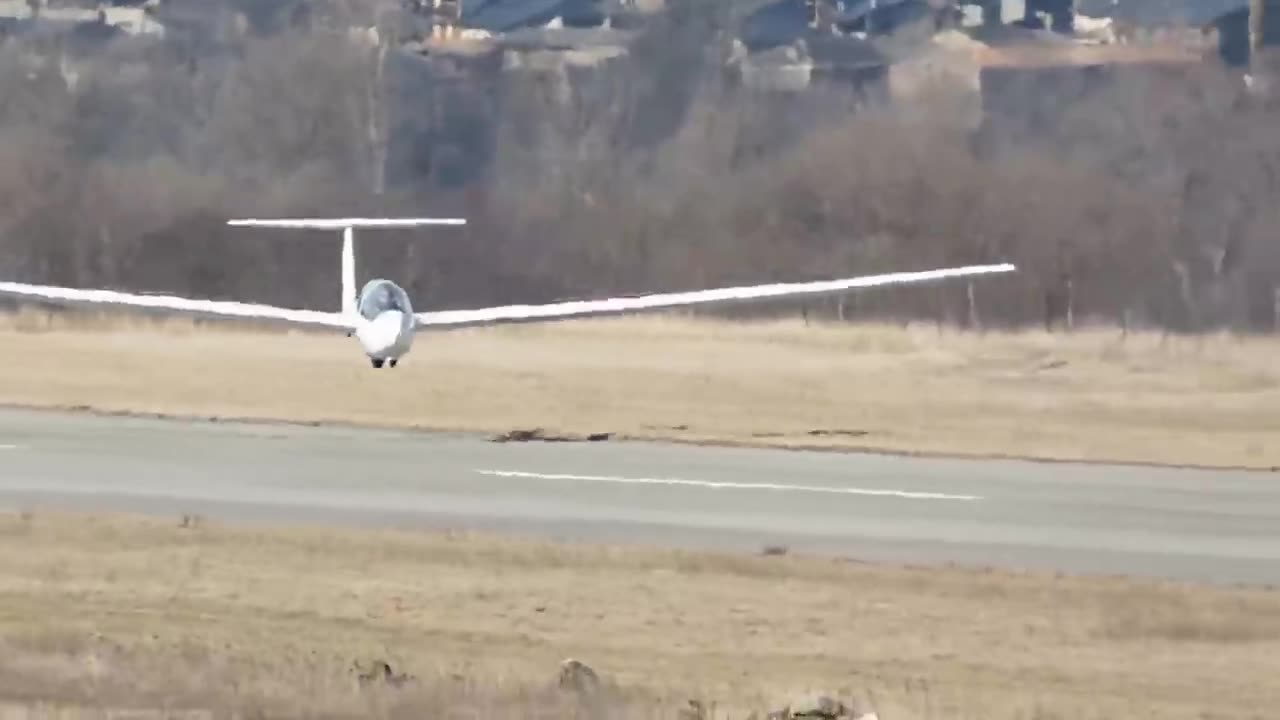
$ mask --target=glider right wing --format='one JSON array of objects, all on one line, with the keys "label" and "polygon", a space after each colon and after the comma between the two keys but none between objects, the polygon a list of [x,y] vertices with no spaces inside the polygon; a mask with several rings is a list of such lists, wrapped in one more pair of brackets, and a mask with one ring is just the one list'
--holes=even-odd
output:
[{"label": "glider right wing", "polygon": [[1016,270],[1012,264],[970,266],[913,272],[903,272],[824,281],[770,284],[581,301],[568,301],[539,305],[515,305],[465,310],[450,310],[415,313],[416,328],[455,328],[515,323],[541,322],[591,316],[612,315],[685,306],[738,304],[764,301],[793,296],[819,297],[844,294],[854,289],[931,281],[957,277],[1010,272]]}]

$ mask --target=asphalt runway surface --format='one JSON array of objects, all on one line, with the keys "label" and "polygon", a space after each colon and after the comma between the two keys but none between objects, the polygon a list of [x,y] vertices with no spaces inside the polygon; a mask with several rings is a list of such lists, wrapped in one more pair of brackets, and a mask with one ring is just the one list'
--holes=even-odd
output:
[{"label": "asphalt runway surface", "polygon": [[880,455],[698,447],[642,443],[492,443],[484,437],[323,427],[143,419],[34,411],[0,410],[0,506],[10,509],[60,509],[203,515],[217,520],[301,524],[315,523],[509,531],[561,539],[641,543],[695,548],[760,551],[766,544],[873,561],[1053,569],[1071,573],[1136,574],[1197,581],[1275,584],[1280,580],[1280,477],[1266,473],[912,458]]}]

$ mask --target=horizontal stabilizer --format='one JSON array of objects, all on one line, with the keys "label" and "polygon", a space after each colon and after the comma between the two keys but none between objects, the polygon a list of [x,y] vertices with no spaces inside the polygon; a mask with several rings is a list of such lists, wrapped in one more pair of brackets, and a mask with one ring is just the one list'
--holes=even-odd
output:
[{"label": "horizontal stabilizer", "polygon": [[466,225],[466,220],[462,218],[281,218],[279,219],[235,219],[227,221],[229,226],[295,229],[314,229],[343,230],[349,228],[406,228],[436,225]]},{"label": "horizontal stabilizer", "polygon": [[257,227],[261,228],[341,230],[343,239],[341,254],[341,307],[343,315],[352,316],[356,313],[357,297],[355,265],[354,229],[375,229],[408,228],[438,225],[465,225],[467,220],[460,218],[276,218],[272,219],[234,219],[228,221],[228,225],[236,227]]},{"label": "horizontal stabilizer", "polygon": [[580,301],[569,301],[540,305],[515,305],[466,310],[452,310],[416,313],[416,327],[462,327],[542,321],[605,315],[697,305],[723,305],[756,302],[796,296],[818,297],[843,294],[861,288],[894,285],[978,275],[1013,272],[1016,268],[1011,264],[970,266],[913,272],[902,272],[825,281],[783,283]]}]

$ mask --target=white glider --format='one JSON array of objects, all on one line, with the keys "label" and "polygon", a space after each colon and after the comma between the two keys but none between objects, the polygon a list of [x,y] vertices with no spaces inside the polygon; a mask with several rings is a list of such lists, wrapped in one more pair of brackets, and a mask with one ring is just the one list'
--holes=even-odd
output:
[{"label": "white glider", "polygon": [[609,315],[694,305],[719,305],[755,302],[794,296],[818,297],[841,294],[860,288],[903,284],[1015,271],[1013,264],[978,265],[913,272],[902,272],[823,281],[769,284],[535,305],[509,305],[467,310],[450,310],[414,313],[408,294],[395,282],[375,278],[356,291],[354,229],[408,228],[432,225],[465,225],[464,219],[438,218],[367,219],[363,218],[309,219],[231,219],[230,226],[247,227],[342,230],[343,236],[341,263],[341,310],[336,312],[284,308],[267,305],[93,289],[80,289],[5,282],[0,282],[0,295],[70,306],[117,306],[159,310],[204,317],[276,321],[289,325],[340,330],[357,338],[373,367],[394,366],[410,351],[415,336],[420,330],[559,320],[577,317]]}]

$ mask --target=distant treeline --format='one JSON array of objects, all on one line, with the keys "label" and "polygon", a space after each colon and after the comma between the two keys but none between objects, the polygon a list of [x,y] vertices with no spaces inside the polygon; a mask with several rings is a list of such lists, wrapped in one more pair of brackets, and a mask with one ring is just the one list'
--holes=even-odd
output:
[{"label": "distant treeline", "polygon": [[[293,27],[219,46],[125,38],[86,62],[61,62],[17,37],[0,47],[0,266],[6,279],[151,290],[329,308],[337,307],[337,238],[230,230],[222,222],[231,215],[465,213],[471,225],[362,243],[361,270],[398,279],[422,306],[446,307],[830,277],[978,262],[1015,261],[1023,272],[974,283],[866,292],[847,299],[842,315],[1006,326],[1045,323],[1046,317],[1174,329],[1273,329],[1280,261],[1277,191],[1280,176],[1280,112],[1210,60],[1177,79],[1132,68],[1061,111],[1034,136],[978,133],[965,125],[954,95],[942,91],[909,106],[859,104],[835,88],[794,96],[756,94],[724,81],[730,1],[679,0],[639,38],[629,57],[592,76],[575,76],[575,93],[566,100],[553,83],[515,77],[459,83],[435,78],[426,62],[392,54],[380,74],[378,49],[320,29]],[[830,301],[811,312],[836,313]]]}]

